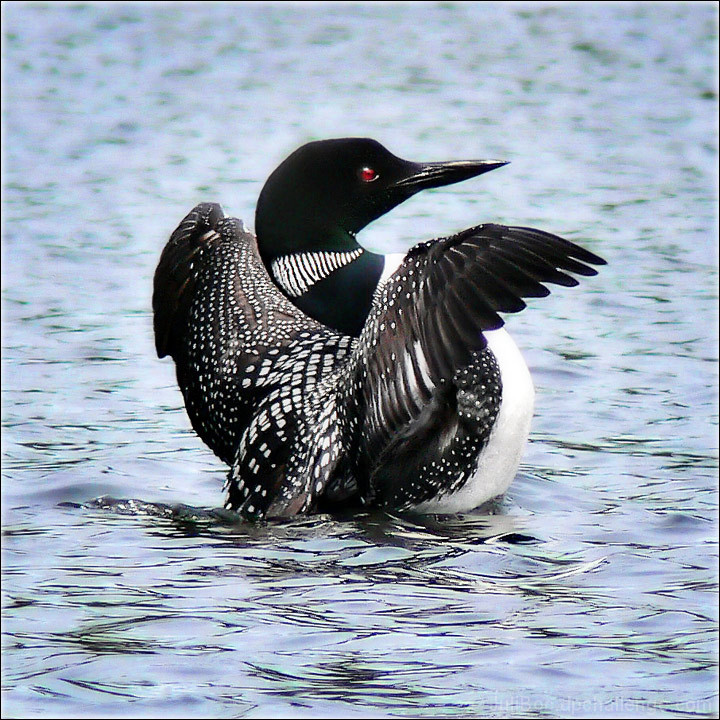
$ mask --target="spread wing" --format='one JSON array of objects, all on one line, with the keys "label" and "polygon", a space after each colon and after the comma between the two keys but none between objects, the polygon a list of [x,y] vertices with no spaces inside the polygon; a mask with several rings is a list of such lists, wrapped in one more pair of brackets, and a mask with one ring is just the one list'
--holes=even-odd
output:
[{"label": "spread wing", "polygon": [[360,455],[365,465],[364,474],[373,476],[399,438],[423,437],[431,427],[436,434],[441,413],[447,413],[448,387],[457,371],[467,366],[474,354],[487,347],[483,331],[496,329],[504,325],[499,313],[520,312],[525,306],[524,298],[548,296],[547,282],[569,287],[579,284],[572,274],[589,277],[598,273],[592,266],[606,264],[602,258],[560,237],[534,229],[485,224],[449,237],[416,246],[407,255],[400,267],[379,290],[357,349],[351,389],[360,419]]},{"label": "spread wing", "polygon": [[154,278],[153,310],[156,346],[159,356],[170,355],[175,359],[178,380],[193,427],[207,445],[228,465],[233,462],[241,434],[248,424],[255,409],[272,390],[277,382],[269,371],[302,331],[311,333],[320,326],[295,308],[272,283],[260,258],[254,236],[244,230],[239,220],[225,217],[219,204],[204,203],[197,206],[186,216],[172,235],[162,253]]},{"label": "spread wing", "polygon": [[[236,219],[224,217],[221,206],[204,202],[193,209],[179,225],[164,248],[154,278],[153,310],[156,347],[159,356],[171,355],[175,361],[178,380],[193,427],[204,442],[231,468],[228,483],[229,504],[251,516],[258,513],[291,514],[306,506],[321,491],[339,456],[339,448],[313,462],[312,451],[326,445],[311,446],[310,439],[323,440],[318,428],[306,426],[323,415],[310,406],[322,376],[348,360],[354,340],[326,328],[299,310],[281,293],[270,278],[259,255],[256,238]],[[295,447],[305,438],[308,446]],[[319,463],[323,471],[314,473]]]}]

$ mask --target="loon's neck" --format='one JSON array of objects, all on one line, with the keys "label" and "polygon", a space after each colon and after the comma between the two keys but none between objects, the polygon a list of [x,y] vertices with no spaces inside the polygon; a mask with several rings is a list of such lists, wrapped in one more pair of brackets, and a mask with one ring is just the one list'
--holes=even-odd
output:
[{"label": "loon's neck", "polygon": [[296,306],[312,318],[344,334],[359,336],[364,326],[371,308],[372,300],[384,267],[384,257],[362,249],[358,256],[349,263],[333,271],[326,277],[311,285],[308,290],[298,297],[290,299]]},{"label": "loon's neck", "polygon": [[[344,232],[323,235],[319,243],[317,237],[303,239],[295,237],[294,242],[270,243],[266,237],[258,236],[258,244],[261,256],[270,276],[287,297],[303,312],[314,319],[344,334],[358,336],[363,328],[371,307],[373,297],[385,265],[384,257],[361,248],[354,236]],[[293,249],[272,253],[267,247]]]}]

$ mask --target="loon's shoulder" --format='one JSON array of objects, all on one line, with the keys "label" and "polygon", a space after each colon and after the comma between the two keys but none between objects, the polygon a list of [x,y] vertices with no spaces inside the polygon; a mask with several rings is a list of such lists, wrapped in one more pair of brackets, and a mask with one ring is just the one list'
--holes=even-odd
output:
[{"label": "loon's shoulder", "polygon": [[187,214],[172,234],[163,251],[155,272],[152,304],[156,349],[159,357],[176,354],[186,337],[189,320],[188,313],[193,302],[198,303],[198,283],[204,283],[205,292],[219,291],[225,282],[228,302],[244,310],[255,333],[259,328],[274,336],[277,343],[288,342],[299,332],[314,332],[324,327],[296,307],[278,288],[269,276],[260,257],[256,235],[247,228],[241,219],[225,215],[222,206],[216,203],[199,203]]}]

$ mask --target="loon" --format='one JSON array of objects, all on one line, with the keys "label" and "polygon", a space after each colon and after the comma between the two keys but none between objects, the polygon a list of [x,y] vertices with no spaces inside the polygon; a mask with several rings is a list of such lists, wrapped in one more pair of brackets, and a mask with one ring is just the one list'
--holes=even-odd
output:
[{"label": "loon", "polygon": [[365,507],[425,513],[464,513],[504,493],[514,478],[530,426],[535,392],[528,368],[498,313],[516,313],[526,307],[523,299],[549,295],[545,282],[570,287],[579,284],[573,275],[594,276],[604,259],[547,231],[487,223],[413,246],[396,269],[358,243],[357,234],[367,225],[420,191],[467,180],[507,164],[494,160],[417,163],[398,158],[377,141],[365,137],[312,141],[293,152],[268,178],[257,201],[254,235],[214,203],[200,203],[181,221],[162,252],[154,278],[153,307],[157,356],[172,356],[190,421],[198,435],[229,468],[224,506],[250,519]]}]

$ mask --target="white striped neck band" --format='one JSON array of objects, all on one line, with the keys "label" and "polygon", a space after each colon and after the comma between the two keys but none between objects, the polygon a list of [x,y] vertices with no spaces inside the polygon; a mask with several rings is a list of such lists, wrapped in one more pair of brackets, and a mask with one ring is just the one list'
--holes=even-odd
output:
[{"label": "white striped neck band", "polygon": [[326,278],[334,271],[349,264],[358,258],[364,252],[360,247],[350,251],[342,252],[319,251],[315,252],[297,253],[278,257],[271,261],[271,268],[274,279],[290,297],[299,297],[319,281]]}]

